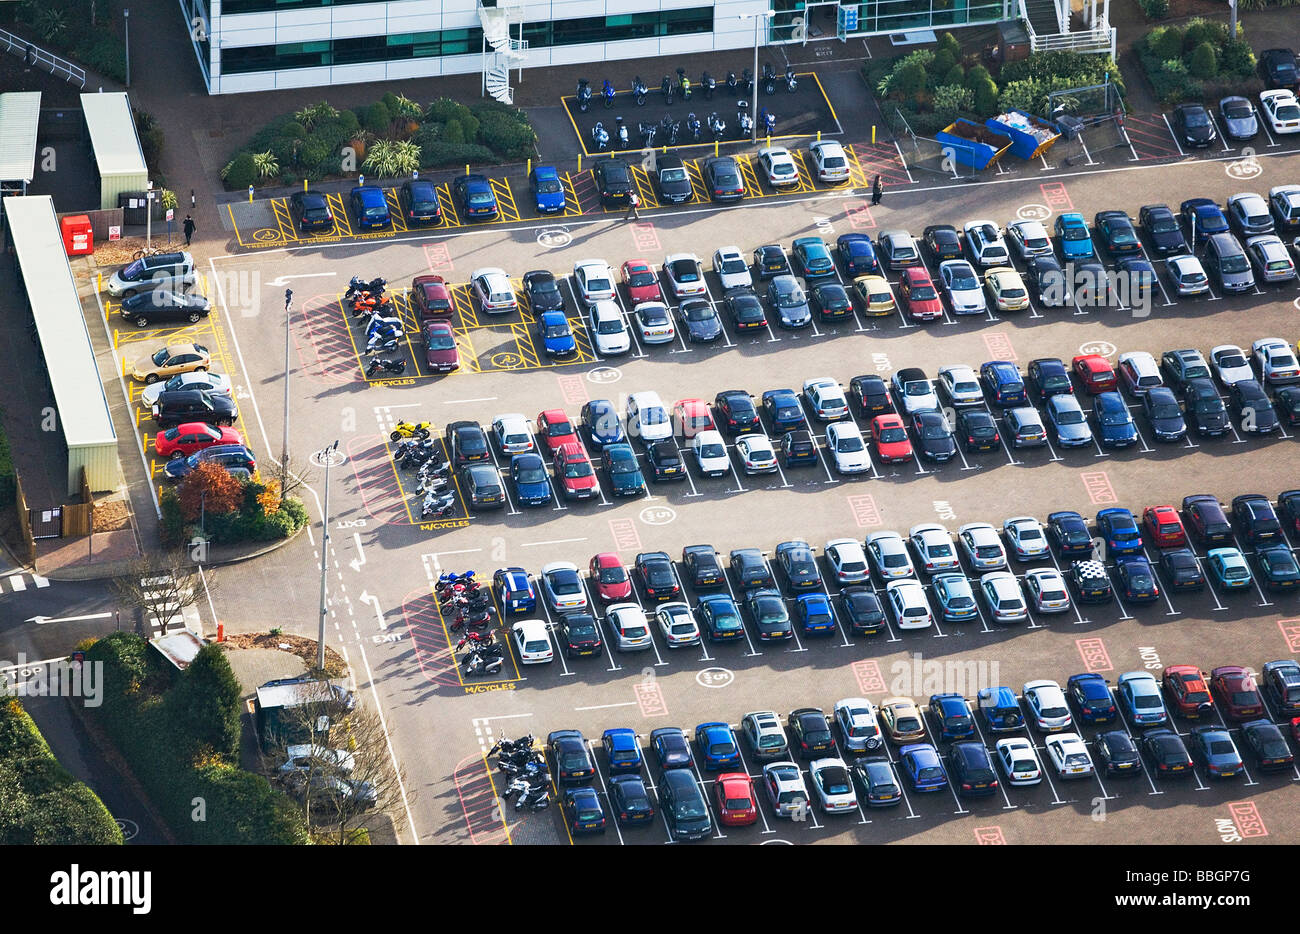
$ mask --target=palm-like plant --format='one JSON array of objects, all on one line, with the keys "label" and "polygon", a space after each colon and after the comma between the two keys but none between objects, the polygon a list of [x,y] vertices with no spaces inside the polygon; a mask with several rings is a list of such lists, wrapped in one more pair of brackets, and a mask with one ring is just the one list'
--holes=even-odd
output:
[{"label": "palm-like plant", "polygon": [[420,164],[421,147],[413,142],[404,140],[396,143],[394,147],[393,159],[394,165],[394,175],[406,175],[417,170]]},{"label": "palm-like plant", "polygon": [[309,132],[318,124],[326,120],[332,119],[338,116],[338,110],[325,101],[320,101],[294,113],[295,120]]},{"label": "palm-like plant", "polygon": [[363,163],[363,168],[377,177],[393,176],[397,174],[396,165],[396,146],[393,141],[380,139],[376,141],[371,145]]},{"label": "palm-like plant", "polygon": [[276,158],[272,152],[268,151],[253,154],[253,160],[254,166],[260,178],[265,179],[278,174],[280,170],[279,164]]}]

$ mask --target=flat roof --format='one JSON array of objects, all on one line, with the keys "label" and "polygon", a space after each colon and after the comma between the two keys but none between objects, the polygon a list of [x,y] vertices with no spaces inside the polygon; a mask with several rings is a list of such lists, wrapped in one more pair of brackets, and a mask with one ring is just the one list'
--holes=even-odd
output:
[{"label": "flat roof", "polygon": [[100,176],[147,175],[148,171],[136,133],[133,115],[125,92],[93,93],[80,95],[82,107]]},{"label": "flat roof", "polygon": [[33,312],[67,447],[107,444],[116,445],[117,440],[96,358],[83,314],[76,285],[65,251],[51,196],[7,196],[2,202]]},{"label": "flat roof", "polygon": [[199,652],[207,643],[186,628],[153,638],[149,643],[179,670],[185,670],[197,656]]},{"label": "flat roof", "polygon": [[35,172],[36,148],[41,92],[11,92],[0,94],[0,181],[15,181],[32,182]]}]

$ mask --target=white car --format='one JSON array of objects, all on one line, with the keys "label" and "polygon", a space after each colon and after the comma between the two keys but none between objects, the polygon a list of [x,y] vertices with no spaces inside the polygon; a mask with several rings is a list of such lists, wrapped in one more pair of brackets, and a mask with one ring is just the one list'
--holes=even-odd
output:
[{"label": "white car", "polygon": [[1253,359],[1260,373],[1262,382],[1267,386],[1284,385],[1300,382],[1300,366],[1291,347],[1286,341],[1276,338],[1262,338],[1253,342],[1252,347]]},{"label": "white car", "polygon": [[659,605],[655,611],[655,623],[669,648],[673,648],[700,644],[701,640],[700,631],[689,606],[683,602],[672,602]]},{"label": "white car", "polygon": [[1210,364],[1215,375],[1223,386],[1228,387],[1242,380],[1254,379],[1254,372],[1245,351],[1238,346],[1225,344],[1214,347],[1210,353]]},{"label": "white car", "polygon": [[231,394],[231,384],[229,378],[223,374],[214,373],[204,370],[180,373],[164,381],[160,381],[146,386],[141,393],[141,401],[146,408],[150,408],[157,403],[159,396],[165,391],[188,390],[208,390],[227,394]]},{"label": "white car", "polygon": [[1008,225],[1007,232],[1020,257],[1027,262],[1038,256],[1051,256],[1055,253],[1047,230],[1038,221],[1020,220]]},{"label": "white car", "polygon": [[668,411],[657,393],[652,391],[633,392],[627,399],[626,420],[628,434],[639,439],[645,444],[668,439],[673,435],[673,427]]},{"label": "white car", "polygon": [[481,308],[487,314],[505,314],[517,310],[517,303],[513,287],[507,274],[503,269],[492,267],[474,270],[471,277],[471,289]]},{"label": "white car", "polygon": [[1086,745],[1076,733],[1062,733],[1049,738],[1045,744],[1048,757],[1061,779],[1085,778],[1094,775],[1094,767]]},{"label": "white car", "polygon": [[717,430],[709,429],[700,432],[692,438],[691,449],[700,471],[707,476],[714,477],[723,476],[731,470],[731,464],[723,437]]},{"label": "white car", "polygon": [[511,628],[512,638],[521,664],[537,664],[551,662],[555,656],[546,623],[539,619],[526,619],[514,623]]},{"label": "white car", "polygon": [[1037,785],[1042,779],[1041,767],[1033,745],[1029,740],[1019,737],[1012,737],[997,741],[995,748],[995,757],[1009,784],[1015,786]]},{"label": "white car", "polygon": [[849,413],[848,401],[841,386],[835,379],[828,377],[806,379],[803,384],[803,392],[815,417],[824,422],[836,421],[847,417]]},{"label": "white car", "polygon": [[642,341],[648,344],[672,343],[676,335],[672,317],[667,306],[663,302],[650,301],[637,304],[633,310]]},{"label": "white car", "polygon": [[857,809],[857,802],[852,779],[846,764],[840,758],[821,758],[813,761],[809,767],[813,787],[823,810],[828,813],[836,813],[849,811]]},{"label": "white car", "polygon": [[1051,556],[1044,529],[1039,520],[1029,516],[1019,516],[1004,520],[1003,531],[1018,561],[1030,561]]},{"label": "white car", "polygon": [[601,300],[590,306],[590,323],[587,329],[594,339],[594,346],[598,353],[606,356],[623,354],[631,350],[631,336],[622,312],[617,303],[611,300]]},{"label": "white car", "polygon": [[954,314],[960,315],[973,314],[981,314],[987,311],[987,304],[982,286],[974,269],[967,260],[944,260],[939,266],[939,278],[940,284],[947,295]]},{"label": "white car", "polygon": [[838,182],[850,180],[851,174],[851,167],[841,144],[835,141],[823,140],[814,142],[809,145],[809,151],[817,178],[822,181]]},{"label": "white car", "polygon": [[1209,280],[1199,259],[1189,253],[1170,257],[1167,261],[1167,267],[1172,282],[1179,296],[1188,296],[1206,293],[1209,289]]},{"label": "white car", "polygon": [[977,375],[971,367],[964,365],[942,367],[938,372],[939,383],[952,405],[959,408],[971,406],[981,406],[984,402],[984,397]]},{"label": "white car", "polygon": [[605,261],[596,259],[589,259],[575,262],[572,275],[577,291],[577,296],[580,301],[589,305],[600,300],[614,300],[616,296],[616,280],[612,269]]},{"label": "white car", "polygon": [[859,583],[869,581],[870,573],[862,544],[855,539],[841,538],[828,541],[824,547],[824,553],[837,581],[841,583]]},{"label": "white car", "polygon": [[559,561],[546,564],[541,568],[539,580],[543,597],[547,602],[551,610],[557,613],[586,609],[588,602],[585,588],[582,584],[577,566],[570,562]]},{"label": "white car", "polygon": [[744,471],[748,475],[776,472],[778,468],[775,450],[767,436],[759,434],[746,434],[738,437],[735,442],[737,454],[740,458]]},{"label": "white car", "polygon": [[986,269],[1001,266],[1007,266],[1010,262],[1010,255],[997,225],[989,220],[976,220],[967,223],[964,227],[966,243],[973,262],[978,266]]},{"label": "white car", "polygon": [[837,701],[834,706],[834,717],[842,732],[844,748],[851,752],[862,753],[873,751],[882,748],[883,738],[880,730],[875,706],[866,698],[854,697]]},{"label": "white car", "polygon": [[1008,571],[994,571],[982,575],[980,579],[980,591],[995,622],[1004,623],[1024,621],[1028,616],[1027,607],[1017,578]]},{"label": "white car", "polygon": [[1259,96],[1263,112],[1275,133],[1280,134],[1300,133],[1300,106],[1294,92],[1286,89],[1274,89],[1261,92]]},{"label": "white car", "polygon": [[[895,400],[901,403],[903,416],[926,410],[937,410],[941,408],[938,396],[929,378],[920,378],[903,380],[901,374],[908,371],[904,370],[895,373],[891,380]],[[923,371],[918,370],[914,371],[924,377]]]},{"label": "white car", "polygon": [[884,531],[871,534],[866,541],[866,549],[877,573],[884,581],[896,581],[916,576],[903,539],[896,531]]},{"label": "white car", "polygon": [[1040,731],[1053,732],[1070,728],[1073,722],[1064,693],[1057,682],[1050,680],[1037,680],[1023,684],[1022,696],[1030,714],[1029,718]]},{"label": "white car", "polygon": [[1005,569],[1007,562],[1005,550],[995,527],[987,523],[970,523],[960,527],[958,531],[958,539],[972,567],[977,570],[986,571]]},{"label": "white car", "polygon": [[931,626],[932,618],[923,586],[915,580],[893,580],[886,585],[887,599],[896,624],[900,630],[924,629]]},{"label": "white car", "polygon": [[1072,605],[1064,579],[1056,568],[1036,568],[1027,572],[1024,585],[1036,611],[1044,613],[1058,613],[1067,612]]},{"label": "white car", "polygon": [[872,467],[869,452],[860,432],[854,423],[845,421],[828,424],[826,432],[826,446],[832,457],[837,472],[841,474],[856,474],[869,472]]},{"label": "white car", "polygon": [[759,164],[763,169],[768,183],[774,188],[797,186],[800,182],[798,170],[796,163],[788,150],[782,147],[766,147],[759,150],[758,157]]},{"label": "white car", "polygon": [[804,819],[810,800],[800,767],[792,761],[772,762],[763,767],[762,782],[770,805],[777,816]]},{"label": "white car", "polygon": [[498,415],[491,424],[491,433],[501,454],[508,455],[530,452],[536,448],[528,419],[520,413]]},{"label": "white car", "polygon": [[695,254],[685,253],[667,255],[661,269],[663,275],[662,280],[675,299],[705,295],[707,291],[702,268],[699,259]]},{"label": "white car", "polygon": [[739,248],[735,246],[726,246],[714,251],[712,262],[713,270],[720,280],[724,292],[734,288],[750,288],[754,285],[748,263]]},{"label": "white car", "polygon": [[631,651],[649,649],[653,647],[653,638],[644,612],[637,603],[620,603],[611,605],[607,609],[606,621],[616,647],[621,651]]},{"label": "white car", "polygon": [[909,538],[919,560],[928,572],[933,573],[960,569],[960,559],[953,545],[950,531],[941,524],[929,523],[912,527],[909,532]]}]

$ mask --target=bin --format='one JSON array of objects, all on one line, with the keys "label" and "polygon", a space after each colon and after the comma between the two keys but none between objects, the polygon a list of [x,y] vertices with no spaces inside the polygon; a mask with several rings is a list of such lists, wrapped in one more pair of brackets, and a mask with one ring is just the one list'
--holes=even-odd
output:
[{"label": "bin", "polygon": [[981,124],[961,118],[935,135],[936,140],[951,147],[953,159],[958,163],[980,170],[986,169],[1011,147],[1011,142],[1007,137],[994,133]]},{"label": "bin", "polygon": [[60,223],[62,238],[67,256],[85,255],[93,254],[93,236],[92,225],[87,215],[72,215],[61,218]]},{"label": "bin", "polygon": [[994,133],[1008,137],[1012,140],[1011,154],[1028,161],[1043,154],[1059,139],[1060,133],[1053,124],[1020,110],[1015,110],[992,118],[985,122],[985,126]]}]

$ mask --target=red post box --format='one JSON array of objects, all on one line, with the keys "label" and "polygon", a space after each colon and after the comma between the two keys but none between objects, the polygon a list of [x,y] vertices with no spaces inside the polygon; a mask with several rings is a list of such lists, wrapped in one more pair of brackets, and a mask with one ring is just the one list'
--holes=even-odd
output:
[{"label": "red post box", "polygon": [[61,218],[61,231],[66,253],[70,256],[93,254],[93,235],[91,222],[87,215],[73,215]]}]

